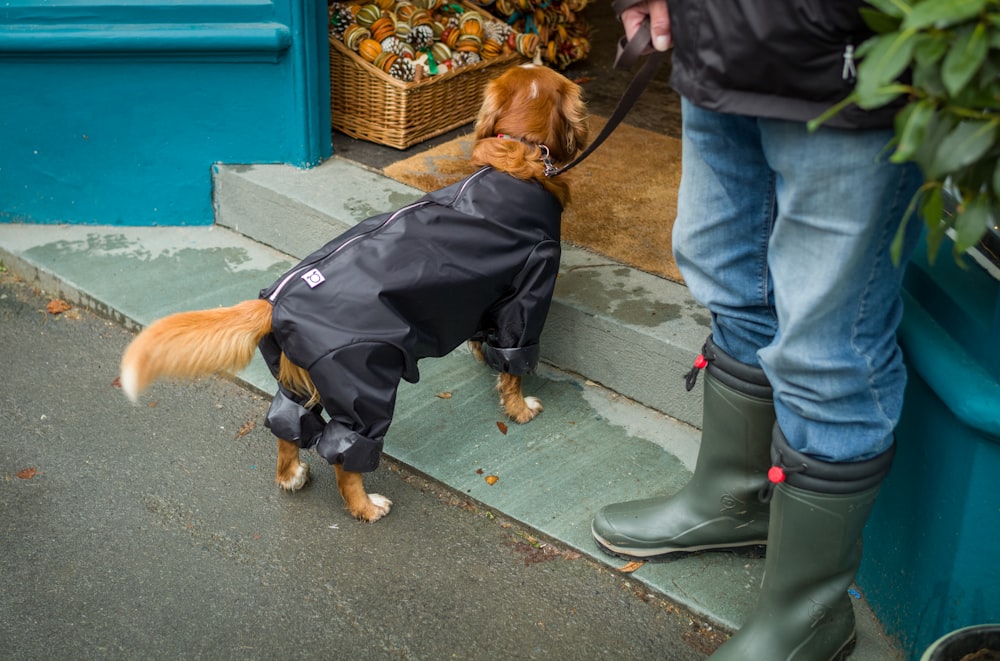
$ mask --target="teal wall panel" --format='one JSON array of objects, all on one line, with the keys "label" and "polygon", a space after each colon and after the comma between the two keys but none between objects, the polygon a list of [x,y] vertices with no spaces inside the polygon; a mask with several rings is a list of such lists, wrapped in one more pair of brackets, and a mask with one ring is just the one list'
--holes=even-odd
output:
[{"label": "teal wall panel", "polygon": [[211,224],[211,167],[213,163],[288,163],[308,168],[330,155],[329,86],[325,3],[308,0],[278,0],[272,2],[19,2],[0,8],[0,187],[0,222],[166,225]]},{"label": "teal wall panel", "polygon": [[960,268],[952,258],[950,244],[942,248],[933,267],[926,258],[926,246],[920,246],[908,268],[904,291],[905,313],[898,333],[909,375],[901,420],[897,429],[897,451],[893,467],[883,485],[865,533],[865,553],[857,581],[887,633],[898,641],[908,658],[916,661],[931,642],[956,628],[1000,621],[1000,489],[1000,352],[1000,282],[974,263]]}]

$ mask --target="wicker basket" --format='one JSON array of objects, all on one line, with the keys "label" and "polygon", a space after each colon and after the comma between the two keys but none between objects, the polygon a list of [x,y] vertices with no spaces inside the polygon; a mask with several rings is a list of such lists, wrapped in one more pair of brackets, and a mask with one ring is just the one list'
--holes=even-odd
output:
[{"label": "wicker basket", "polygon": [[389,75],[367,62],[335,38],[330,38],[331,117],[333,128],[355,138],[403,149],[469,123],[474,120],[482,101],[485,84],[510,67],[526,60],[514,52],[423,79],[419,82],[404,82]]}]

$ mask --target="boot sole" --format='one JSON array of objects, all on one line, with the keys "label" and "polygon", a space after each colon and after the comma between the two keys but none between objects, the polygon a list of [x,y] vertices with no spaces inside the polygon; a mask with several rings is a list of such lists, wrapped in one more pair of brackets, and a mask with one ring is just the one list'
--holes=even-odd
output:
[{"label": "boot sole", "polygon": [[628,560],[638,560],[651,561],[673,559],[706,551],[725,550],[735,550],[760,547],[762,549],[766,546],[767,540],[754,540],[730,544],[704,545],[693,547],[668,547],[649,549],[628,549],[614,545],[597,534],[592,527],[592,536],[597,546],[606,554]]}]

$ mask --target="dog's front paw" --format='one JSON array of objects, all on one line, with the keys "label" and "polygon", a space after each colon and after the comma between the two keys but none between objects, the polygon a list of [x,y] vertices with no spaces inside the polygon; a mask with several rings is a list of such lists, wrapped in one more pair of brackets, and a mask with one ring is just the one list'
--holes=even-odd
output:
[{"label": "dog's front paw", "polygon": [[304,487],[309,482],[309,465],[300,461],[293,470],[289,471],[288,475],[279,476],[277,480],[279,487],[286,491],[294,492]]},{"label": "dog's front paw", "polygon": [[358,519],[369,522],[375,522],[389,513],[392,505],[392,501],[382,495],[373,493],[368,495],[368,502],[357,508],[350,507],[351,514]]},{"label": "dog's front paw", "polygon": [[508,408],[507,412],[509,417],[517,423],[522,424],[529,422],[537,416],[543,409],[541,402],[537,397],[529,396],[522,399]]}]

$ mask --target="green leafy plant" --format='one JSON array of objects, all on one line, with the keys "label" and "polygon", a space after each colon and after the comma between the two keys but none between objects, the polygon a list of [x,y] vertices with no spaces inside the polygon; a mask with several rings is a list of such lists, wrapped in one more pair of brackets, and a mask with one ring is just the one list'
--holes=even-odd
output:
[{"label": "green leafy plant", "polygon": [[[893,256],[898,262],[903,227],[916,210],[928,225],[927,243],[932,260],[948,230],[953,228],[955,257],[977,244],[1000,217],[1000,62],[1000,0],[866,0],[871,6],[860,10],[875,34],[857,48],[857,81],[852,95],[809,124],[814,128],[853,102],[863,109],[875,109],[904,97],[907,102],[895,119],[895,134],[890,159],[894,162],[915,162],[922,170],[924,182],[913,201],[893,248]],[[946,203],[949,195],[958,203],[952,212]]]}]

